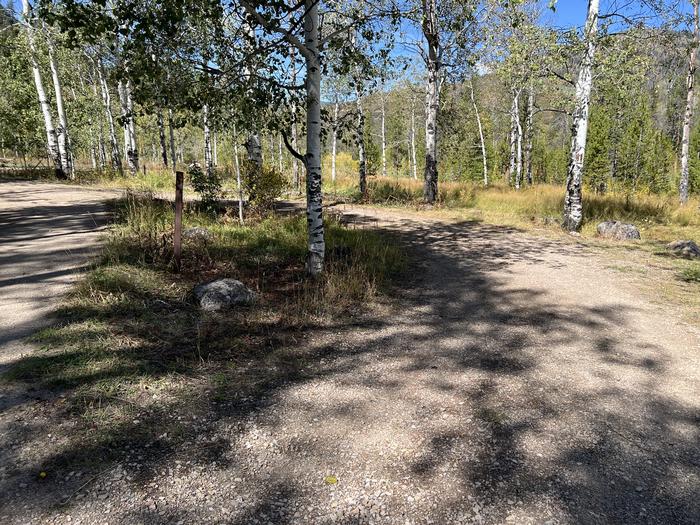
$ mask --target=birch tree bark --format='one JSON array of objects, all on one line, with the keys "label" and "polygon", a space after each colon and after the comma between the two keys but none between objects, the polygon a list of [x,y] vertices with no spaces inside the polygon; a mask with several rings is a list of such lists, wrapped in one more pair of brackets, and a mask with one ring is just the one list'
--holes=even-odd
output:
[{"label": "birch tree bark", "polygon": [[112,168],[122,174],[123,169],[120,150],[116,135],[116,131],[111,104],[111,97],[104,73],[103,65],[99,56],[96,60],[96,67],[102,98],[104,108],[109,132],[111,155],[111,160]]},{"label": "birch tree bark", "polygon": [[482,124],[478,107],[476,103],[472,79],[470,77],[469,83],[471,103],[474,110],[479,134],[483,168],[483,180],[484,186],[488,186],[489,182],[488,177],[488,170],[487,155]]},{"label": "birch tree bark", "polygon": [[411,118],[410,141],[411,155],[412,173],[413,179],[418,180],[417,171],[416,139],[415,112],[415,101],[412,97],[411,104]]},{"label": "birch tree bark", "polygon": [[580,68],[575,86],[575,107],[573,115],[572,136],[564,206],[563,227],[570,231],[577,231],[581,226],[583,217],[582,194],[582,180],[589,115],[590,97],[592,85],[592,69],[597,44],[599,0],[589,0],[587,15],[584,31],[585,50],[581,61]]},{"label": "birch tree bark", "polygon": [[339,99],[336,93],[334,104],[333,118],[331,154],[331,178],[334,183],[336,180],[336,167],[337,145],[338,125],[339,103]]},{"label": "birch tree bark", "polygon": [[50,162],[54,165],[55,173],[56,177],[62,179],[66,178],[59,152],[57,134],[54,126],[49,103],[45,92],[37,58],[36,47],[34,37],[34,30],[31,19],[32,13],[28,0],[22,0],[23,14],[23,19],[26,31],[29,50],[29,57],[38,98],[44,121],[46,136],[47,134],[47,151]]},{"label": "birch tree bark", "polygon": [[239,221],[242,226],[244,224],[243,207],[243,195],[241,173],[238,148],[238,143],[239,137],[235,126],[234,124],[233,132],[234,138],[233,142],[234,156],[234,164],[236,175],[238,202],[238,211]]},{"label": "birch tree bark", "polygon": [[308,253],[306,265],[306,270],[309,275],[314,276],[320,275],[323,270],[325,251],[325,241],[322,208],[321,128],[321,70],[319,36],[319,10],[317,0],[305,0],[304,31],[306,73],[307,129],[307,148],[305,159],[307,177],[307,214],[308,236]]},{"label": "birch tree bark", "polygon": [[700,19],[699,14],[700,0],[693,0],[693,41],[690,50],[687,77],[686,86],[687,90],[686,95],[686,102],[683,121],[681,145],[681,170],[679,186],[679,197],[681,204],[685,204],[688,200],[689,194],[689,147],[692,121],[694,109],[694,84],[698,49],[700,46]]},{"label": "birch tree bark", "polygon": [[207,104],[204,104],[202,112],[204,139],[204,147],[205,169],[208,177],[212,177],[214,172],[212,147],[211,138],[211,134],[209,124],[209,108]]},{"label": "birch tree bark", "polygon": [[517,179],[516,173],[518,170],[519,159],[518,158],[518,130],[520,117],[519,106],[519,100],[520,92],[514,89],[512,92],[512,98],[510,114],[510,136],[509,175],[509,184],[512,186],[517,188],[519,183]]},{"label": "birch tree bark", "polygon": [[215,169],[218,165],[218,134],[215,130],[212,133],[212,158],[213,166]]},{"label": "birch tree bark", "polygon": [[534,89],[531,81],[528,90],[528,97],[525,121],[525,173],[528,185],[533,185],[532,159],[533,139],[534,132],[533,123],[534,101]]},{"label": "birch tree bark", "polygon": [[359,88],[356,92],[357,97],[356,102],[357,125],[356,134],[356,143],[358,150],[358,164],[359,190],[361,195],[365,196],[367,191],[366,180],[366,158],[364,134],[365,118]]},{"label": "birch tree bark", "polygon": [[385,107],[386,103],[386,94],[383,88],[380,94],[380,98],[381,122],[381,152],[382,172],[382,176],[387,177],[387,165],[386,142],[386,129],[385,125],[386,109]]},{"label": "birch tree bark", "polygon": [[281,134],[278,134],[278,168],[280,173],[283,173],[283,152],[282,139]]},{"label": "birch tree bark", "polygon": [[177,167],[177,157],[175,144],[174,121],[172,109],[168,109],[168,119],[169,137],[169,141],[171,161],[172,173],[176,175]]},{"label": "birch tree bark", "polygon": [[71,153],[70,150],[70,142],[67,119],[65,110],[63,92],[58,69],[55,58],[55,50],[51,36],[47,31],[46,36],[48,55],[56,102],[59,125],[57,132],[58,145],[61,162],[65,175],[70,179],[74,179],[74,173]]},{"label": "birch tree bark", "polygon": [[427,75],[426,98],[426,155],[424,175],[424,199],[426,203],[433,203],[437,200],[438,190],[437,147],[437,123],[439,107],[440,51],[439,29],[438,25],[436,0],[423,0],[423,11],[422,30],[427,43]]},{"label": "birch tree bark", "polygon": [[168,166],[168,156],[166,142],[165,130],[164,126],[162,110],[159,108],[157,112],[157,121],[162,162],[164,167],[167,168]]},{"label": "birch tree bark", "polygon": [[122,112],[122,120],[124,128],[124,135],[125,151],[128,168],[132,176],[136,175],[139,166],[137,145],[136,144],[135,121],[133,105],[133,100],[131,94],[131,84],[130,80],[124,81],[120,80],[118,86],[119,93]]},{"label": "birch tree bark", "polygon": [[[296,101],[293,99],[290,110],[292,118],[291,129],[291,144],[293,148],[298,151],[298,144],[296,115],[297,111]],[[298,160],[296,157],[292,157],[292,177],[293,185],[298,194],[301,190]],[[296,54],[294,46],[290,46],[290,84],[294,86],[296,82],[297,73],[296,68]]]}]

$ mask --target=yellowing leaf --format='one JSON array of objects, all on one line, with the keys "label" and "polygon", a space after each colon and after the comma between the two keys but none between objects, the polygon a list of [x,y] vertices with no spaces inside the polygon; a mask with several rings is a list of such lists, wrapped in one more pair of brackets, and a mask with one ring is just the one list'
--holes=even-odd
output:
[{"label": "yellowing leaf", "polygon": [[331,475],[324,477],[324,482],[327,484],[332,485],[337,484],[338,480],[336,476]]}]

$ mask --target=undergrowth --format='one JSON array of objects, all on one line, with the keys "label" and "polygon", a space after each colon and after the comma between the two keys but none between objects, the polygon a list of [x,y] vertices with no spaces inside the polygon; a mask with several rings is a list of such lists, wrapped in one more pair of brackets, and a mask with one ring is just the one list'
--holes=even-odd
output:
[{"label": "undergrowth", "polygon": [[[69,391],[73,409],[94,426],[96,417],[104,430],[129,417],[127,407],[140,406],[143,389],[168,391],[159,398],[183,395],[188,385],[197,384],[199,393],[225,378],[242,363],[255,362],[261,367],[292,366],[295,370],[304,365],[304,356],[296,354],[299,339],[306,330],[359,320],[365,304],[381,293],[389,293],[391,279],[405,270],[406,260],[403,250],[389,238],[373,231],[345,228],[335,216],[326,220],[327,258],[323,277],[309,280],[303,275],[307,229],[304,216],[270,216],[254,220],[242,226],[230,217],[236,213],[201,211],[196,203],[186,205],[184,227],[203,226],[211,232],[211,240],[196,238],[184,241],[182,272],[172,271],[172,204],[149,196],[131,194],[116,204],[114,225],[100,262],[83,278],[58,313],[60,323],[37,334],[34,339],[45,351],[24,358],[5,376],[5,380],[29,382],[36,386]],[[190,293],[196,283],[224,277],[237,278],[258,293],[256,304],[216,314],[201,313]]]}]

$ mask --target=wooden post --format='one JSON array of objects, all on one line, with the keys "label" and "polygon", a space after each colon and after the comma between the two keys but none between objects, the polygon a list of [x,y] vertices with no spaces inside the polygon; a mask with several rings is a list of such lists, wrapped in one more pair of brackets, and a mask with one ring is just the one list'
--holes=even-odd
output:
[{"label": "wooden post", "polygon": [[183,182],[184,174],[180,171],[176,171],[175,207],[174,232],[174,251],[175,267],[176,271],[180,271],[181,265],[181,243],[182,223],[183,201]]}]

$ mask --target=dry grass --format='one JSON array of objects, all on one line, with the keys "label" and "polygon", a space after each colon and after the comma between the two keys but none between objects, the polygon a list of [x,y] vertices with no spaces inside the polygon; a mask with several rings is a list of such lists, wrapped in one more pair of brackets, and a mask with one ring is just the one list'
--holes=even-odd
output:
[{"label": "dry grass", "polygon": [[[541,184],[516,191],[502,184],[495,184],[485,188],[479,184],[467,183],[442,182],[437,208],[498,224],[505,224],[528,228],[540,226],[558,230],[563,206],[563,189],[559,186]],[[676,195],[668,195],[609,193],[604,195],[584,192],[584,224],[582,230],[583,236],[594,236],[597,223],[607,220],[619,220],[636,224],[641,229],[643,238],[667,242],[681,238],[691,238],[700,239],[700,198],[694,197],[686,206],[679,206]],[[380,205],[421,207],[423,186],[422,182],[410,179],[388,179],[373,177],[369,181],[366,202]],[[349,177],[335,180],[335,196],[359,200],[356,179]],[[330,183],[326,182],[326,188],[330,188]]]},{"label": "dry grass", "polygon": [[[229,217],[233,213],[211,214],[199,212],[195,203],[186,207],[185,226],[205,226],[214,234],[210,242],[194,241],[184,244],[182,272],[173,273],[171,243],[172,206],[169,202],[132,194],[116,205],[117,222],[105,248],[103,259],[79,284],[59,312],[60,323],[34,336],[43,351],[22,360],[3,378],[8,381],[23,381],[32,385],[67,392],[66,399],[73,412],[83,419],[94,440],[111,434],[113,427],[152,405],[183,404],[191,407],[200,396],[225,395],[222,386],[241,366],[253,363],[269,375],[270,367],[304,367],[304,356],[293,351],[307,330],[358,321],[366,310],[365,305],[389,290],[392,278],[402,273],[406,265],[405,253],[392,239],[373,231],[345,228],[332,216],[327,222],[328,255],[324,277],[309,281],[303,274],[306,240],[305,218],[298,216],[272,216],[251,221],[243,227]],[[259,299],[253,306],[216,314],[204,314],[194,303],[190,290],[199,282],[222,277],[236,277],[257,292]],[[236,378],[236,389],[228,392],[228,396],[256,385],[255,373]]]}]

